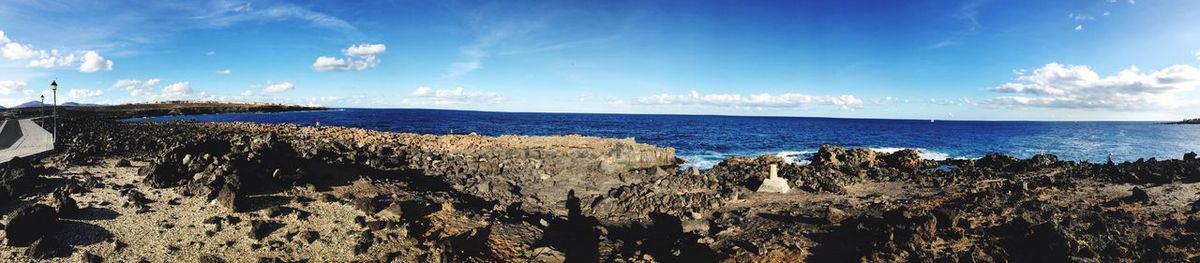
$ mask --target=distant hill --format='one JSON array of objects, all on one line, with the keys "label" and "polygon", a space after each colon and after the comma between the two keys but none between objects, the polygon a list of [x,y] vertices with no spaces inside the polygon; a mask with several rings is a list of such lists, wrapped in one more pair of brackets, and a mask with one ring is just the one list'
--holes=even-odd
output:
[{"label": "distant hill", "polygon": [[[24,103],[11,107],[15,109],[18,108],[33,108],[43,106],[43,103],[36,101],[31,101]],[[89,104],[73,102],[67,102],[60,104],[60,106],[69,107],[85,107],[104,106],[99,104]],[[47,106],[53,106],[51,105],[44,105]]]},{"label": "distant hill", "polygon": [[67,102],[62,104],[61,105],[61,106],[65,106],[82,107],[90,107],[103,106],[105,105],[99,104],[77,103],[78,102]]},{"label": "distant hill", "polygon": [[28,108],[39,107],[43,105],[41,102],[37,101],[30,101],[25,103],[24,103],[11,107],[12,108]]}]

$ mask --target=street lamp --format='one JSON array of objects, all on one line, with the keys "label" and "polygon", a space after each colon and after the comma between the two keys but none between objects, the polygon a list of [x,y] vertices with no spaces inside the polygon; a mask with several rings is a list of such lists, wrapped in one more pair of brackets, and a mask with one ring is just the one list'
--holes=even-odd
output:
[{"label": "street lamp", "polygon": [[55,81],[52,81],[51,86],[53,95],[52,100],[53,105],[54,103],[53,111],[54,123],[53,134],[54,140],[56,143],[57,139],[57,126],[58,128],[57,121],[58,121],[57,110],[56,94],[58,86],[55,79]]},{"label": "street lamp", "polygon": [[39,106],[39,119],[41,122],[40,126],[41,125],[44,125],[44,94],[40,95],[39,94],[40,99]]}]

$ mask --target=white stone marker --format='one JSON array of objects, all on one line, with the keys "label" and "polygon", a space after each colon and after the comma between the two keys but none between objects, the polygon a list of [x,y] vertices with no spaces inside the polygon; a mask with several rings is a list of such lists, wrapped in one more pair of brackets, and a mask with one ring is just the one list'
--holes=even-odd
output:
[{"label": "white stone marker", "polygon": [[757,192],[774,193],[787,193],[790,189],[790,188],[786,179],[777,176],[778,168],[776,164],[771,164],[770,169],[769,178],[763,181],[759,188],[758,187]]}]

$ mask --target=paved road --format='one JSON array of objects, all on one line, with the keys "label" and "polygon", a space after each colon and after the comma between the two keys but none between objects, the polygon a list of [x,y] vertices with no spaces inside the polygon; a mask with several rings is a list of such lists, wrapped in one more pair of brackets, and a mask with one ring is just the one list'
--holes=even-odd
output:
[{"label": "paved road", "polygon": [[[17,120],[9,120],[5,121],[4,126],[1,130],[6,130],[13,129],[14,131],[19,130],[19,133],[9,132],[4,132],[2,136],[20,136],[8,147],[0,150],[0,162],[6,162],[17,156],[24,157],[39,154],[53,150],[54,144],[52,134],[38,125],[31,119],[21,119]],[[20,125],[16,127],[11,127],[8,125]]]}]

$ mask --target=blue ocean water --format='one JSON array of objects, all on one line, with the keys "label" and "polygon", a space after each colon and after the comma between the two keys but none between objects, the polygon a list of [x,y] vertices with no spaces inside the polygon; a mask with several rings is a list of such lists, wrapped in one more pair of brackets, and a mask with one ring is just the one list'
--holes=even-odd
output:
[{"label": "blue ocean water", "polygon": [[558,135],[575,134],[612,138],[634,138],[639,142],[675,148],[679,157],[688,161],[689,165],[707,168],[732,155],[779,155],[802,162],[822,144],[828,143],[849,147],[863,147],[886,151],[908,148],[920,149],[923,157],[931,159],[958,158],[977,158],[992,152],[1004,153],[1024,158],[1040,153],[1052,153],[1065,160],[1106,161],[1110,156],[1118,161],[1142,158],[1177,159],[1187,152],[1200,151],[1200,125],[1166,125],[1149,122],[1038,122],[1016,121],[950,121],[727,116],[594,114],[560,113],[516,113],[415,109],[338,109],[340,110],[278,113],[244,113],[142,118],[129,121],[165,121],[188,120],[204,122],[227,122],[288,123],[302,125],[346,126],[385,131],[432,134],[531,135]]}]

